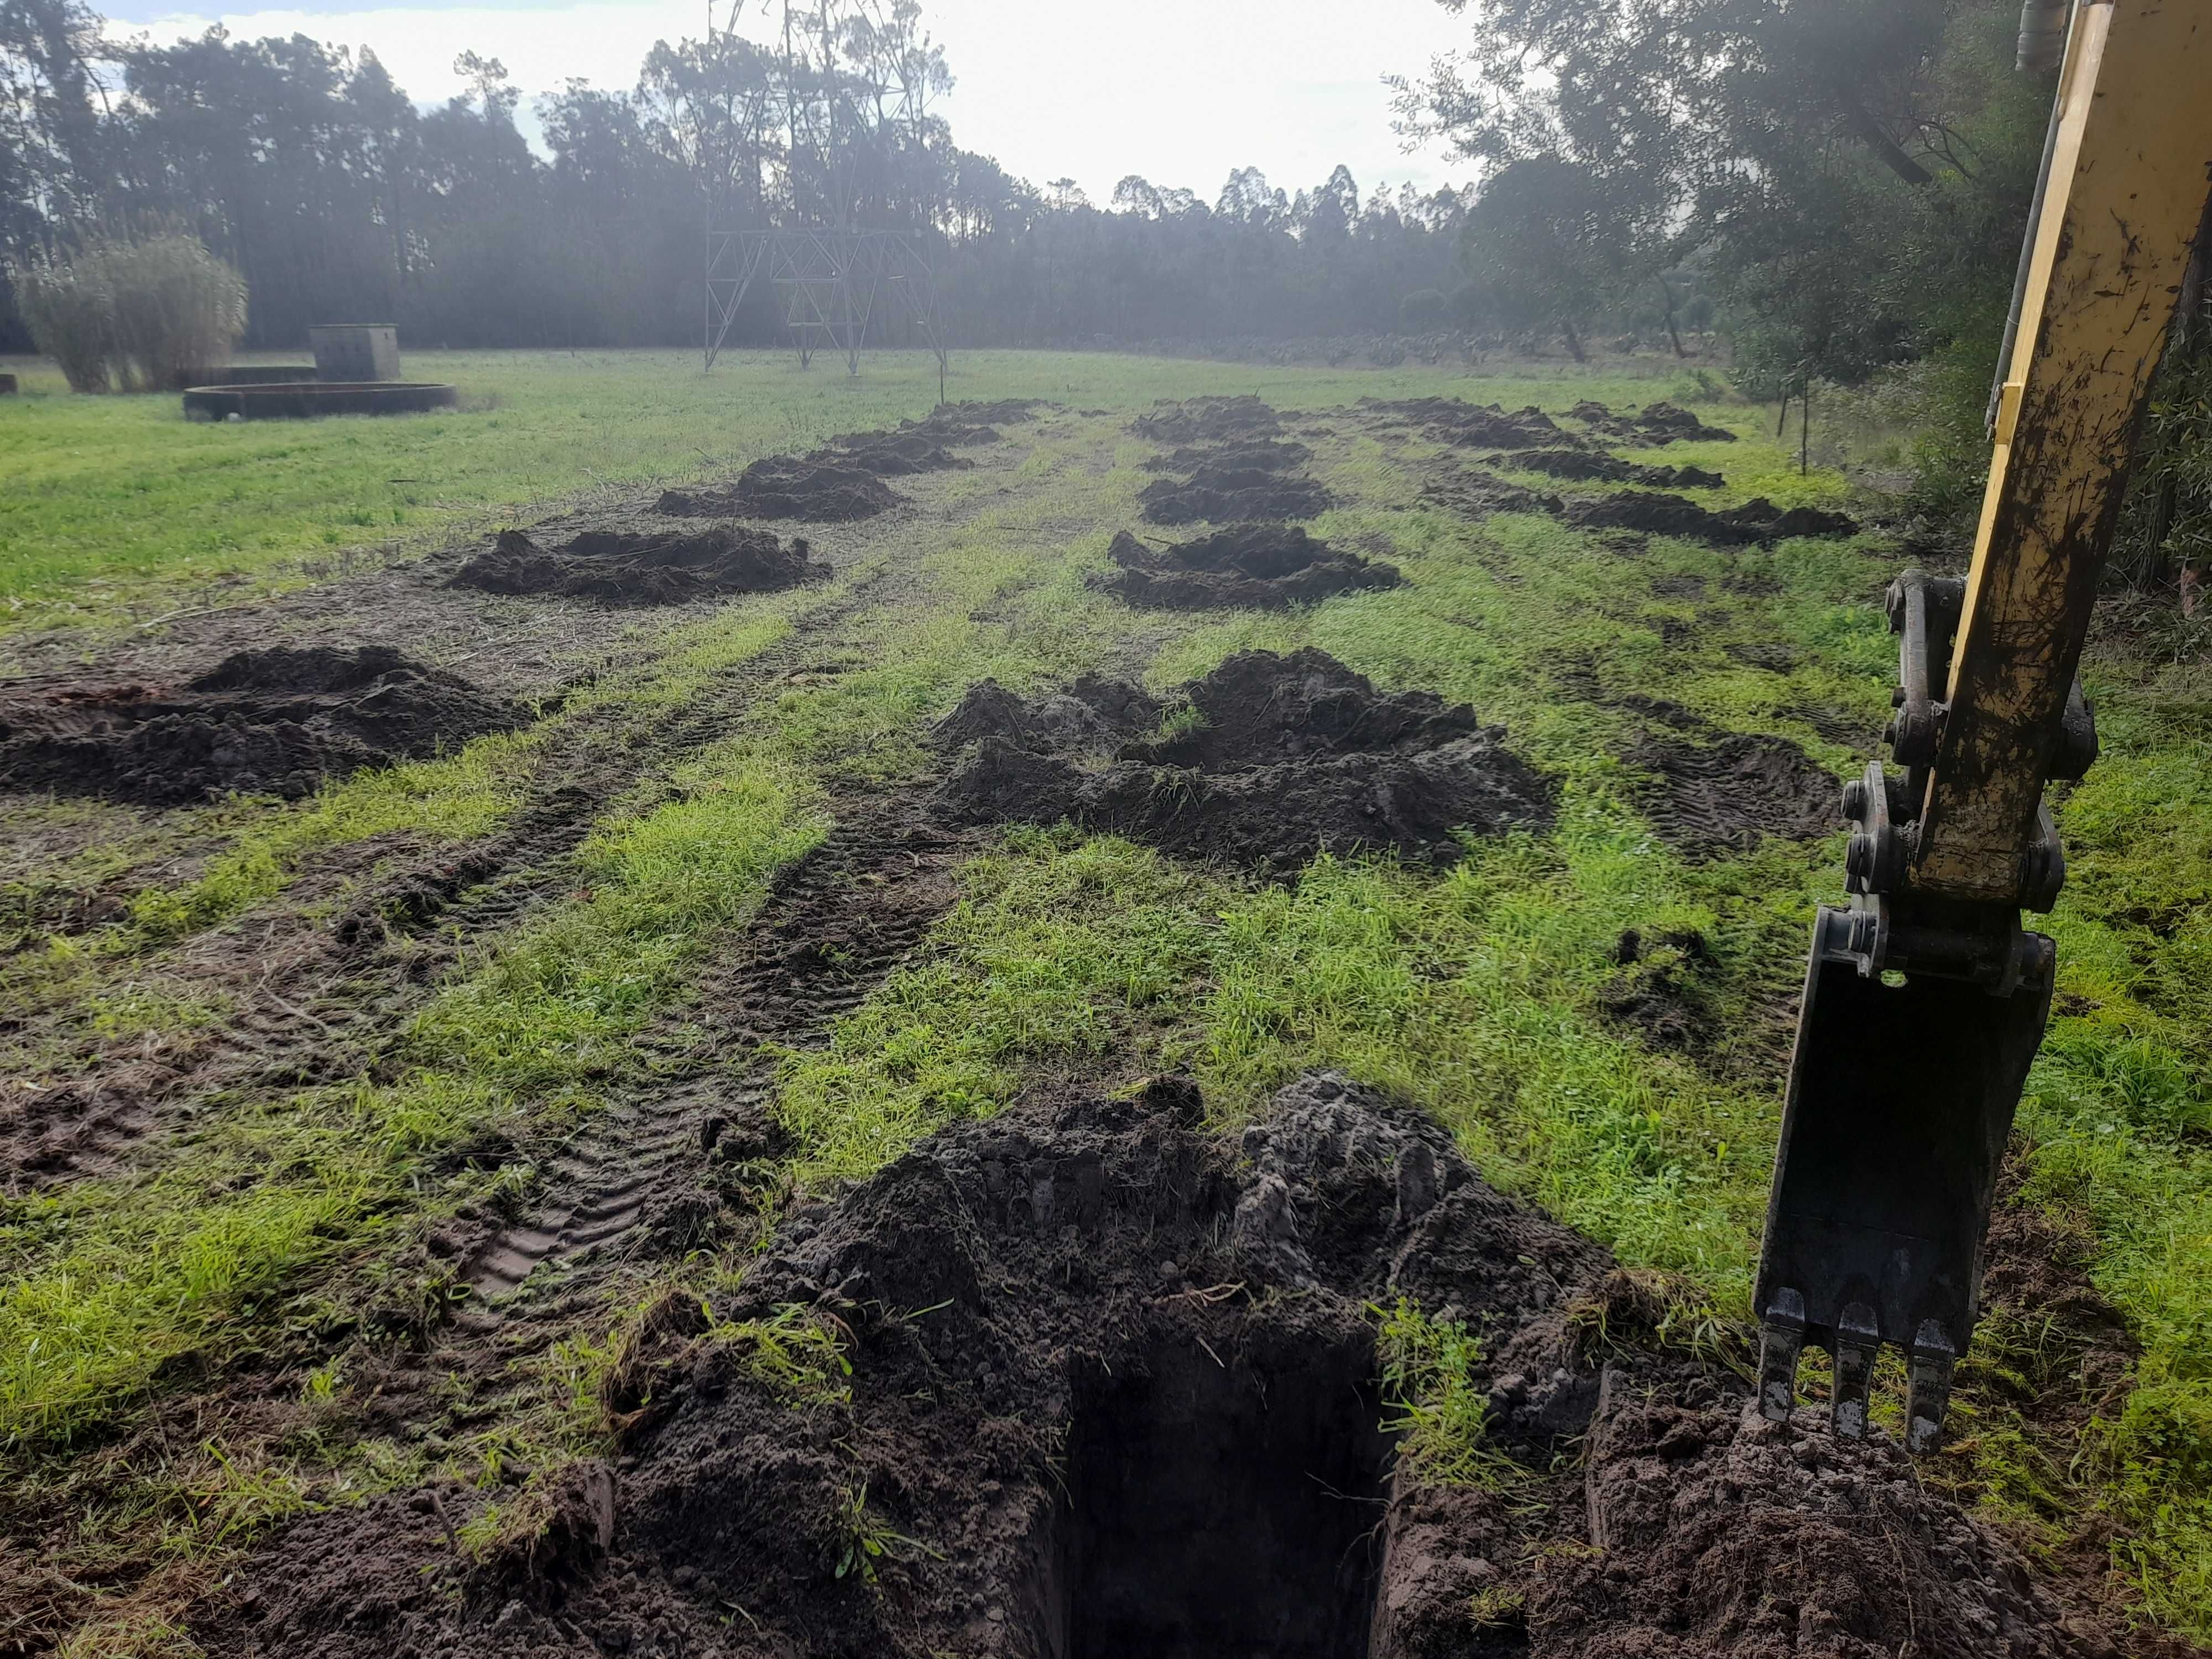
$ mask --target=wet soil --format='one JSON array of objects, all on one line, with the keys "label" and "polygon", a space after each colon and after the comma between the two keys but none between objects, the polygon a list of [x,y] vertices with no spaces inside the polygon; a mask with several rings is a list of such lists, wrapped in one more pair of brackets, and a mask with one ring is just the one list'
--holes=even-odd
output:
[{"label": "wet soil", "polygon": [[1697,539],[1723,547],[1770,544],[1791,537],[1854,535],[1861,526],[1849,516],[1804,507],[1782,510],[1763,497],[1717,514],[1682,496],[1626,490],[1566,504],[1562,517],[1577,528],[1605,530],[1624,529]]},{"label": "wet soil", "polygon": [[776,590],[830,578],[830,567],[809,558],[809,543],[799,538],[785,545],[771,532],[718,527],[695,534],[586,532],[550,550],[518,529],[501,532],[493,547],[471,559],[453,577],[453,585],[505,594],[549,594],[591,599],[608,606],[668,605],[730,594]]},{"label": "wet soil", "polygon": [[[1814,1425],[1767,1425],[1733,1373],[1640,1344],[1620,1274],[1591,1242],[1484,1185],[1433,1123],[1335,1074],[1314,1073],[1283,1089],[1234,1146],[1204,1130],[1204,1102],[1187,1079],[1158,1079],[1126,1100],[1070,1087],[1034,1091],[994,1120],[939,1134],[836,1200],[797,1207],[741,1286],[698,1307],[666,1301],[608,1388],[621,1454],[563,1469],[532,1494],[538,1522],[477,1561],[454,1544],[487,1494],[447,1485],[302,1516],[264,1543],[194,1635],[211,1656],[519,1659],[520,1656],[967,1654],[975,1659],[1095,1659],[1252,1653],[1330,1659],[1518,1654],[1559,1659],[1784,1654],[2030,1659],[2075,1652],[2014,1552],[1916,1479],[1887,1440],[1840,1445]],[[1395,1455],[1370,1310],[1402,1300],[1468,1327],[1482,1345],[1468,1380],[1487,1407],[1491,1481],[1443,1487]],[[746,1321],[823,1334],[849,1366],[800,1393],[780,1389]]]},{"label": "wet soil", "polygon": [[1281,430],[1281,417],[1255,395],[1224,397],[1200,397],[1181,402],[1162,401],[1151,414],[1137,417],[1127,428],[1133,434],[1164,445],[1220,444],[1243,440],[1275,437]]},{"label": "wet soil", "polygon": [[1481,519],[1495,513],[1542,513],[1556,516],[1565,510],[1562,497],[1515,483],[1482,468],[1460,466],[1432,472],[1422,489],[1422,502],[1471,519]]},{"label": "wet soil", "polygon": [[1360,399],[1354,410],[1360,416],[1377,423],[1414,427],[1433,441],[1455,447],[1517,451],[1553,447],[1572,441],[1552,418],[1533,405],[1510,413],[1500,404],[1476,405],[1457,398],[1433,397],[1404,400]]},{"label": "wet soil", "polygon": [[1632,927],[1621,933],[1611,955],[1615,971],[1598,990],[1597,1005],[1607,1018],[1633,1031],[1646,1047],[1655,1051],[1700,1054],[1709,1050],[1722,1033],[1711,993],[1719,963],[1705,937],[1695,929],[1669,930],[1649,936]]},{"label": "wet soil", "polygon": [[1651,775],[1638,790],[1639,805],[1663,838],[1693,860],[1754,850],[1761,835],[1806,841],[1823,838],[1842,826],[1841,780],[1790,739],[1772,735],[1731,735],[1707,744],[1650,737],[1627,753],[1626,761]]},{"label": "wet soil", "polygon": [[351,649],[278,647],[236,653],[210,671],[174,688],[56,679],[0,692],[0,789],[45,789],[151,805],[216,799],[232,793],[297,799],[358,769],[459,748],[471,738],[526,724],[526,714],[453,674],[421,665],[388,646]]},{"label": "wet soil", "polygon": [[1158,550],[1126,531],[1115,535],[1108,554],[1119,568],[1113,574],[1092,577],[1091,584],[1136,606],[1183,611],[1229,607],[1276,609],[1316,602],[1336,593],[1394,587],[1403,581],[1397,567],[1334,549],[1296,526],[1247,523]]},{"label": "wet soil", "polygon": [[1723,475],[1690,465],[1674,467],[1651,466],[1629,462],[1600,450],[1569,447],[1492,456],[1492,464],[1506,465],[1566,480],[1620,483],[1664,489],[1694,487],[1717,488],[1725,485]]},{"label": "wet soil", "polygon": [[672,489],[663,493],[653,507],[658,514],[678,517],[738,517],[823,523],[849,522],[872,517],[904,503],[906,499],[842,452],[830,451],[811,456],[772,456],[756,461],[744,469],[734,486]]},{"label": "wet soil", "polygon": [[1286,472],[1304,466],[1311,459],[1312,451],[1304,443],[1259,439],[1208,446],[1182,446],[1165,455],[1155,457],[1140,464],[1145,471],[1190,472],[1203,466],[1262,472]]},{"label": "wet soil", "polygon": [[1464,705],[1447,705],[1432,692],[1382,692],[1327,654],[1309,647],[1285,657],[1266,652],[1241,653],[1161,702],[1133,687],[1087,678],[1058,696],[1023,703],[991,681],[974,688],[937,731],[939,744],[960,756],[939,796],[947,817],[959,823],[1071,821],[1139,839],[1176,854],[1290,872],[1321,851],[1395,850],[1409,859],[1443,866],[1460,857],[1462,833],[1483,835],[1550,822],[1552,789]]},{"label": "wet soil", "polygon": [[1262,520],[1291,520],[1314,518],[1335,503],[1334,495],[1318,481],[1305,477],[1287,477],[1272,471],[1206,462],[1182,479],[1161,478],[1146,485],[1139,494],[1146,522],[1163,526]]},{"label": "wet soil", "polygon": [[1592,435],[1616,444],[1660,447],[1674,441],[1736,441],[1735,433],[1706,424],[1692,411],[1666,401],[1656,402],[1633,414],[1617,412],[1594,400],[1584,400],[1569,411],[1571,417],[1583,423]]}]

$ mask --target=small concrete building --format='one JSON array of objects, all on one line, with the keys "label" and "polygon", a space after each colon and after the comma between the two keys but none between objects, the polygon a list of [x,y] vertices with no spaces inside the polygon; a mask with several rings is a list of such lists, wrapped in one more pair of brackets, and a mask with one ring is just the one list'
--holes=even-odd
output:
[{"label": "small concrete building", "polygon": [[396,325],[313,325],[309,331],[318,380],[323,382],[362,382],[396,381],[402,379]]}]

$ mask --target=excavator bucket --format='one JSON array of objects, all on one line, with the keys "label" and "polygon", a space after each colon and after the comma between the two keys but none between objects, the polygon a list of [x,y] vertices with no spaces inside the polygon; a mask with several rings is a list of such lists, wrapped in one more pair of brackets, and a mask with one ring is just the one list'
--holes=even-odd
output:
[{"label": "excavator bucket", "polygon": [[2051,979],[2047,950],[2011,988],[1995,992],[1966,979],[1867,974],[1865,957],[1849,949],[1854,913],[1823,907],[1809,963],[1771,1195],[1754,1304],[1762,1321],[1760,1408],[1770,1419],[1786,1420],[1794,1408],[1799,1352],[1808,1342],[1833,1357],[1832,1418],[1838,1435],[1863,1435],[1875,1355],[1885,1341],[1904,1352],[1909,1364],[1908,1443],[1915,1451],[1931,1449],[1942,1432],[1954,1367],[1976,1322],[1981,1251],[1998,1169],[2021,1093],[2047,1021]]}]

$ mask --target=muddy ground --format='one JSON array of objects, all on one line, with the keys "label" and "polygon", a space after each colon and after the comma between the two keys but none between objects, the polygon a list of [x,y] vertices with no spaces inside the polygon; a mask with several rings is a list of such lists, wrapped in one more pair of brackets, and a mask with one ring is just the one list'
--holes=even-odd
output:
[{"label": "muddy ground", "polygon": [[973,688],[936,731],[939,746],[958,756],[940,794],[948,817],[968,823],[1067,821],[1130,836],[1173,853],[1291,872],[1319,852],[1395,851],[1412,860],[1443,866],[1461,855],[1460,837],[1549,823],[1552,789],[1468,709],[1425,692],[1388,693],[1310,647],[1285,658],[1263,652],[1237,653],[1203,678],[1158,700],[1131,685],[1089,678],[1037,703],[1022,702],[990,681]]},{"label": "muddy ground", "polygon": [[276,648],[238,653],[177,687],[106,684],[86,678],[33,683],[0,692],[0,789],[46,789],[161,806],[210,799],[232,793],[297,799],[362,769],[455,749],[473,738],[524,724],[529,714],[453,674],[420,665],[391,646],[363,646],[352,650]]},{"label": "muddy ground", "polygon": [[695,534],[588,531],[548,549],[519,529],[501,532],[491,548],[472,558],[453,577],[453,585],[511,595],[545,594],[591,599],[609,605],[661,605],[745,592],[774,591],[830,578],[830,567],[809,558],[810,544],[801,538],[784,544],[771,532],[720,527]]},{"label": "muddy ground", "polygon": [[[748,1283],[703,1310],[671,1304],[619,1389],[628,1422],[618,1459],[568,1469],[531,1540],[475,1562],[453,1545],[484,1498],[451,1486],[304,1519],[264,1551],[197,1638],[211,1655],[724,1656],[935,1654],[1085,1659],[1120,1656],[1732,1655],[1942,1656],[2014,1659],[2077,1651],[2011,1548],[1922,1485],[1888,1443],[1837,1443],[1817,1421],[1765,1424],[1735,1370],[1657,1347],[1638,1321],[1651,1294],[1588,1241],[1483,1185],[1436,1126],[1333,1073],[1293,1083],[1236,1143],[1206,1133],[1198,1091],[1170,1077],[1121,1100],[1063,1088],[927,1142],[839,1200],[793,1212]],[[1395,1455],[1370,1310],[1406,1301],[1479,1334],[1492,1460],[1475,1480],[1445,1485]],[[842,1356],[833,1381],[781,1387],[756,1365],[747,1321],[817,1329]]]},{"label": "muddy ground", "polygon": [[1395,587],[1404,580],[1395,566],[1333,548],[1295,526],[1275,523],[1238,525],[1187,541],[1157,547],[1125,531],[1116,535],[1108,550],[1118,569],[1092,584],[1139,607],[1186,611],[1226,607],[1276,609],[1313,603],[1338,593]]},{"label": "muddy ground", "polygon": [[[794,1204],[782,1179],[773,1053],[810,1047],[920,948],[1000,823],[1074,818],[1232,872],[1288,875],[1323,846],[1449,864],[1462,835],[1550,823],[1553,788],[1472,711],[1423,691],[1382,691],[1320,652],[1240,653],[1203,678],[1156,696],[1138,684],[1157,634],[1047,696],[975,685],[939,726],[930,775],[837,794],[830,840],[777,878],[759,915],[702,963],[683,1005],[654,1019],[601,1114],[543,1144],[471,1146],[461,1157],[537,1170],[526,1199],[471,1207],[415,1246],[394,1272],[458,1287],[440,1310],[375,1303],[349,1354],[348,1408],[397,1443],[460,1433],[568,1342],[603,1336],[617,1270],[665,1270],[739,1236],[764,1244],[738,1287],[658,1304],[603,1392],[609,1451],[537,1481],[526,1468],[311,1510],[271,1533],[186,1621],[207,1654],[501,1659],[507,1656],[1119,1655],[1966,1656],[2106,1655],[2104,1635],[2066,1620],[2012,1550],[1925,1483],[1887,1441],[1838,1446],[1810,1409],[1785,1431],[1749,1416],[1739,1352],[1689,1356],[1658,1339],[1666,1287],[1621,1273],[1594,1243],[1480,1183],[1437,1126],[1338,1077],[1301,1079],[1239,1136],[1214,1132],[1188,1080],[1042,1075],[1006,1114],[934,1137],[862,1184]],[[224,1027],[155,1053],[88,1048],[31,1090],[0,1089],[0,1189],[20,1194],[125,1169],[205,1112],[391,1071],[406,1023],[444,969],[575,890],[574,850],[615,803],[665,798],[668,775],[797,688],[836,684],[866,648],[850,624],[861,606],[919,607],[931,592],[902,561],[921,514],[948,514],[931,470],[902,472],[899,514],[840,516],[882,478],[843,459],[794,459],[763,473],[830,524],[802,544],[718,525],[708,536],[837,568],[885,561],[878,586],[807,612],[769,652],[715,673],[684,707],[551,727],[521,810],[495,833],[460,848],[393,835],[307,865],[279,914],[194,939],[177,968],[235,1008]],[[88,685],[186,685],[256,628],[313,652],[388,636],[440,665],[392,667],[427,696],[474,691],[501,719],[623,663],[636,583],[575,605],[450,585],[482,540],[251,611],[195,617],[124,643]],[[1624,754],[1656,830],[1698,858],[1746,844],[1747,829],[1812,838],[1832,831],[1837,780],[1784,738],[1731,738],[1664,706],[1612,700],[1651,729]],[[1472,1382],[1489,1423],[1478,1480],[1448,1484],[1399,1457],[1376,1312],[1402,1297],[1483,1338]],[[1122,544],[1110,580],[1219,577],[1205,605],[1318,599],[1399,577],[1293,526],[1242,526],[1172,545]],[[1137,422],[1168,474],[1214,468],[1295,480],[1331,440],[1324,424],[1225,398],[1164,407]],[[307,1431],[300,1376],[325,1353],[289,1330],[236,1377],[165,1389],[143,1433],[86,1453],[129,1467],[244,1417]],[[1653,1046],[1702,1061],[1714,1043],[1709,943],[1676,933],[1617,943],[1600,1011]],[[959,455],[1012,489],[1043,406],[966,406],[817,453]],[[670,532],[636,494],[599,499],[529,526],[537,548]],[[1498,410],[1476,421],[1422,404],[1403,416],[1466,430],[1504,417],[1531,441],[1499,453],[1596,453]],[[76,1518],[30,1516],[9,1528],[19,1562],[41,1560]],[[796,1330],[837,1360],[795,1382],[763,1357]],[[26,1571],[50,1629],[89,1592]],[[251,669],[194,696],[268,696]]]}]

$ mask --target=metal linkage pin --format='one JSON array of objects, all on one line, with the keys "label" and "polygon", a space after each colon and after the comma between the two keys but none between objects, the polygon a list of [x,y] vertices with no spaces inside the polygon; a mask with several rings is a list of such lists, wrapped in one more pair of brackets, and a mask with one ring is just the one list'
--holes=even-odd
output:
[{"label": "metal linkage pin", "polygon": [[1832,1431],[1838,1438],[1856,1440],[1865,1436],[1875,1364],[1881,1337],[1872,1310],[1862,1303],[1851,1303],[1844,1309],[1836,1326],[1832,1413]]},{"label": "metal linkage pin", "polygon": [[1759,1398],[1761,1414],[1770,1421],[1788,1422],[1796,1403],[1796,1379],[1807,1324],[1803,1297],[1796,1290],[1779,1289],[1763,1319]]},{"label": "metal linkage pin", "polygon": [[1907,1437],[1908,1449],[1916,1455],[1933,1451],[1941,1439],[1951,1391],[1956,1352],[1940,1323],[1933,1319],[1922,1322],[1909,1356],[1910,1380]]}]

